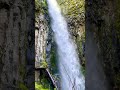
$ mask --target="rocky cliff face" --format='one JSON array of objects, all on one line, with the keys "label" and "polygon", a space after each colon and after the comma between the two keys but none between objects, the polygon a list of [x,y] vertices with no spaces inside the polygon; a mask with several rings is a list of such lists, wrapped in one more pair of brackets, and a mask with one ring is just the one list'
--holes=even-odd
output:
[{"label": "rocky cliff face", "polygon": [[[34,86],[34,72],[32,69],[34,66],[34,26],[34,1],[30,0],[1,0],[0,3],[0,43],[0,90],[33,90]],[[31,57],[28,56],[30,55]]]},{"label": "rocky cliff face", "polygon": [[37,68],[41,68],[39,67],[43,68],[47,68],[49,66],[50,62],[50,57],[51,47],[53,35],[52,37],[52,31],[50,27],[50,19],[48,13],[47,7],[47,3],[46,0],[44,0],[40,1],[36,0],[36,20],[35,27],[36,25],[35,36],[35,49],[36,53],[35,60],[35,67]]},{"label": "rocky cliff face", "polygon": [[47,38],[48,32],[47,34],[48,30],[48,26],[46,21],[45,23],[45,19],[43,18],[45,18],[43,14],[40,14],[38,18],[38,22],[36,23],[36,27],[37,29],[35,31],[35,41],[36,45],[35,43],[36,56],[35,61],[36,59],[35,67],[39,67],[44,66],[40,64],[45,63],[46,55],[46,46]]},{"label": "rocky cliff face", "polygon": [[[54,41],[53,33],[50,26],[50,20],[47,9],[47,5],[45,0],[39,1],[36,0],[36,13],[39,13],[35,15],[37,16],[36,20],[39,20],[37,21],[36,22],[36,29],[37,27],[35,34],[36,32],[36,39],[35,37],[36,43],[36,67],[39,66],[45,66],[46,68],[46,62],[50,61],[48,67],[51,63],[51,68],[56,70],[56,64],[55,66],[56,60],[56,45]],[[80,2],[75,2],[74,0],[70,1],[65,1],[67,0],[62,1],[58,0],[58,2],[61,8],[62,12],[65,17],[68,24],[68,27],[73,39],[77,46],[76,45],[78,52],[79,56],[83,66],[85,66],[84,50],[85,36],[85,29],[84,20],[85,22],[84,14],[84,2],[83,0]],[[72,9],[71,5],[72,5],[75,8],[71,11],[71,7]],[[66,4],[67,3],[71,4],[68,7]],[[42,61],[42,62],[40,65],[39,63]],[[77,6],[75,5],[78,4]],[[63,3],[64,1],[65,3]],[[37,62],[38,60],[38,64]]]},{"label": "rocky cliff face", "polygon": [[118,5],[119,1],[118,0],[112,1],[104,1],[90,0],[86,0],[86,40],[86,61],[86,72],[87,70],[86,77],[86,82],[87,82],[86,86],[88,90],[102,90],[119,90],[120,88],[120,76],[119,78],[120,72],[120,59],[119,54],[120,54],[119,50],[120,46],[119,34],[120,36],[119,23],[119,18],[118,20],[120,14],[119,11],[120,9]]}]

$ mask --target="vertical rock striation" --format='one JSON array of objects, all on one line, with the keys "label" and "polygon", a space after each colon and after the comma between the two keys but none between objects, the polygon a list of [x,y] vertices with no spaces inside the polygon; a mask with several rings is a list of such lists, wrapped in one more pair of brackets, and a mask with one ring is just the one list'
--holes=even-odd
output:
[{"label": "vertical rock striation", "polygon": [[24,0],[26,1],[20,0],[1,0],[0,3],[0,43],[0,90],[33,90],[34,84],[34,71],[32,70],[34,67],[34,1],[32,0]]},{"label": "vertical rock striation", "polygon": [[120,37],[119,39],[120,32],[119,17],[120,13],[119,12],[120,8],[118,4],[119,4],[119,0],[110,1],[106,0],[108,1],[99,0],[101,1],[95,0],[86,0],[86,72],[87,70],[86,77],[86,84],[87,90],[117,90],[115,89],[119,90],[120,88],[120,76],[119,78],[120,72],[120,49],[119,51],[120,45]]}]

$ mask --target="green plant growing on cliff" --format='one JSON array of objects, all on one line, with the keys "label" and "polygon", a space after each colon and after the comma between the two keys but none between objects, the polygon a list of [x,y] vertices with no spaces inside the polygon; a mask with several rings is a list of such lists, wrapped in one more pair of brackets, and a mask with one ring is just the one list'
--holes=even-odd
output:
[{"label": "green plant growing on cliff", "polygon": [[[48,88],[44,88],[40,83],[36,82],[35,83],[35,90],[51,90]],[[56,90],[55,87],[54,90]]]},{"label": "green plant growing on cliff", "polygon": [[65,17],[70,18],[74,18],[72,17],[77,18],[77,20],[81,20],[82,18],[84,22],[85,12],[85,1],[83,0],[58,0],[58,2],[61,8],[62,12],[63,13]]},{"label": "green plant growing on cliff", "polygon": [[48,88],[44,88],[40,83],[36,82],[35,83],[35,90],[50,90]]},{"label": "green plant growing on cliff", "polygon": [[48,10],[44,10],[47,9],[47,4],[46,0],[35,0],[35,6],[36,4],[35,9],[35,15],[39,15],[41,13],[46,13],[44,12]]},{"label": "green plant growing on cliff", "polygon": [[39,18],[40,14],[44,15],[47,14],[48,14],[48,12],[47,7],[48,9],[46,0],[35,0],[35,22],[38,23],[39,22]]},{"label": "green plant growing on cliff", "polygon": [[45,72],[44,74],[40,76],[40,81],[36,82],[35,83],[35,89],[38,90],[53,90],[53,86],[52,88],[50,80],[46,77]]},{"label": "green plant growing on cliff", "polygon": [[19,86],[20,90],[28,90],[28,89],[23,83],[19,83]]},{"label": "green plant growing on cliff", "polygon": [[22,78],[24,78],[25,74],[25,68],[22,64],[19,68],[19,72]]},{"label": "green plant growing on cliff", "polygon": [[47,62],[45,60],[41,62],[40,65],[42,68],[47,68],[48,66]]}]

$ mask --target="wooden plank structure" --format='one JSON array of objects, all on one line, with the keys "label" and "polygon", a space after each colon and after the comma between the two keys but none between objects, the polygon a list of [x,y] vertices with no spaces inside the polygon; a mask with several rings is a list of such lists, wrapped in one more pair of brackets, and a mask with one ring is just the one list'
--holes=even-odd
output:
[{"label": "wooden plank structure", "polygon": [[38,75],[42,76],[44,71],[45,76],[50,80],[48,81],[52,82],[52,84],[51,84],[53,88],[56,88],[56,90],[59,90],[56,80],[55,80],[49,70],[50,69],[42,68],[35,68],[35,71],[39,72],[40,74]]}]

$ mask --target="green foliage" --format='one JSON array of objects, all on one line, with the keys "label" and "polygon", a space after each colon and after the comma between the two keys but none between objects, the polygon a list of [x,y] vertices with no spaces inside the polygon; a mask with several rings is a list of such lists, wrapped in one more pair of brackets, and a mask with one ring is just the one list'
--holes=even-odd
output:
[{"label": "green foliage", "polygon": [[43,14],[48,14],[47,5],[47,4],[46,0],[35,0],[35,20],[38,24],[39,20],[39,16],[40,14],[45,15]]},{"label": "green foliage", "polygon": [[52,88],[51,83],[45,75],[45,74],[40,77],[40,81],[39,82],[35,82],[35,89],[38,90],[53,90],[53,86]]},{"label": "green foliage", "polygon": [[42,11],[41,8],[41,4],[40,0],[35,0],[35,7],[36,13],[38,13]]},{"label": "green foliage", "polygon": [[34,13],[38,16],[41,12],[43,14],[47,12],[47,4],[46,0],[35,0],[35,6],[36,4],[35,8],[36,12]]},{"label": "green foliage", "polygon": [[47,62],[45,60],[40,63],[41,68],[47,68],[48,66]]},{"label": "green foliage", "polygon": [[[35,90],[51,90],[48,88],[44,88],[40,83],[36,82],[35,83]],[[56,90],[55,87],[54,90]]]},{"label": "green foliage", "polygon": [[44,88],[43,85],[39,84],[41,83],[35,82],[35,90],[49,90],[49,88]]}]

